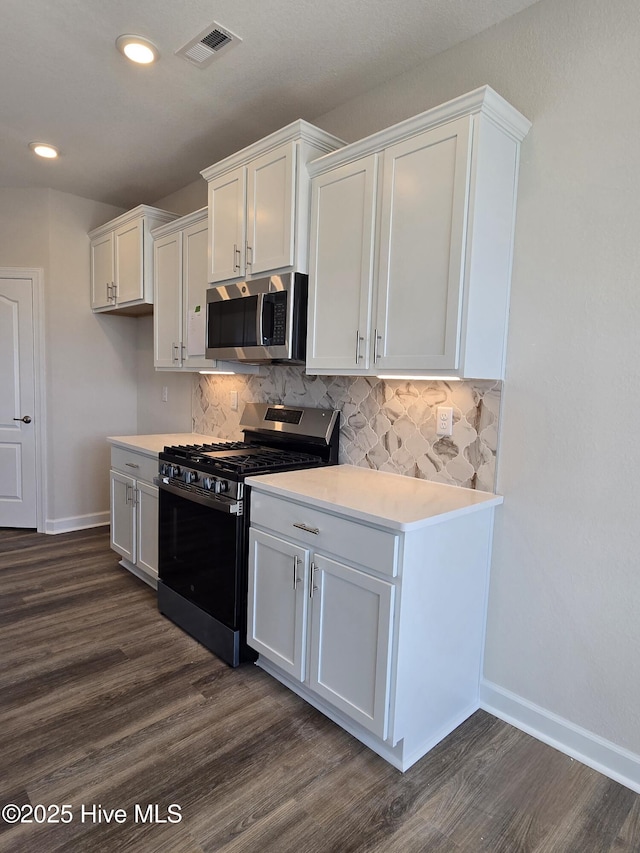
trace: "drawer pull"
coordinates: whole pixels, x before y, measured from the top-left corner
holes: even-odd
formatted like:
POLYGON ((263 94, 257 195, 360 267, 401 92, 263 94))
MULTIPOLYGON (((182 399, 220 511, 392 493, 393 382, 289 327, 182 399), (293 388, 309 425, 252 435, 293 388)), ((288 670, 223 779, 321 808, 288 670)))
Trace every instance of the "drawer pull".
POLYGON ((139 469, 140 465, 136 463, 126 462, 125 465, 127 467, 133 468, 135 469, 139 469))
POLYGON ((298 556, 294 556, 294 560, 293 583, 293 588, 295 592, 297 589, 297 584, 302 580, 298 575, 298 566, 301 561, 298 556))
POLYGON ((321 531, 317 528, 311 527, 303 523, 293 523, 294 527, 316 535, 321 531))

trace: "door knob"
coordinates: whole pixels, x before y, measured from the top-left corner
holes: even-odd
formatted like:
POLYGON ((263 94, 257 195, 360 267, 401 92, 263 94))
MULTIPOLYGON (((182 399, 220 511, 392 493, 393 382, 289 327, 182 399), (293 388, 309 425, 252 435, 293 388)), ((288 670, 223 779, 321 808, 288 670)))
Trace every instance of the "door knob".
POLYGON ((27 415, 20 418, 13 418, 14 421, 21 421, 27 424, 31 423, 32 419, 30 416, 27 415))

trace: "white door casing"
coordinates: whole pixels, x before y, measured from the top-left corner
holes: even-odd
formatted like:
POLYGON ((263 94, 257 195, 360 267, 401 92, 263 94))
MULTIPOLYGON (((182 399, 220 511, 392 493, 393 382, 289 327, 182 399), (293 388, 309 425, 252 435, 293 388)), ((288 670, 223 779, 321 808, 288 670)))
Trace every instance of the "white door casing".
POLYGON ((40 376, 43 342, 41 300, 42 271, 37 269, 0 268, 0 527, 18 527, 43 529, 45 484, 44 469, 44 402, 42 398, 40 376), (24 422, 21 418, 29 418, 30 422, 24 422))

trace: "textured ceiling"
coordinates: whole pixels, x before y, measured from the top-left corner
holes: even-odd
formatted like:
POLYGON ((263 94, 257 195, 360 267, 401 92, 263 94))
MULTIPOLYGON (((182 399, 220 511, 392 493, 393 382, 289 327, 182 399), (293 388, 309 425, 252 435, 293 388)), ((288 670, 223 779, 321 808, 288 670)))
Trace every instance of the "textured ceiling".
POLYGON ((532 4, 533 0, 276 0, 219 0, 215 3, 196 0, 3 0, 0 36, 0 187, 49 187, 125 207, 156 200, 199 178, 200 170, 297 118, 312 119, 532 4), (244 40, 204 69, 196 68, 173 53, 215 21, 237 34, 244 40), (160 48, 160 61, 152 67, 133 67, 115 48, 115 39, 124 32, 146 36, 160 48), (39 161, 26 146, 33 140, 49 141, 63 152, 58 161, 39 161))

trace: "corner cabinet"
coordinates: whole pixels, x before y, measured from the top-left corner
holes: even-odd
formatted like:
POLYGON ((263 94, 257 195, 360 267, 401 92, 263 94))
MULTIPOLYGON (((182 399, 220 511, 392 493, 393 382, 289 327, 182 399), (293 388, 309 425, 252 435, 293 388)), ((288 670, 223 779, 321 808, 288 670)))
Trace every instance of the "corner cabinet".
POLYGON ((208 183, 209 247, 208 279, 212 283, 249 279, 270 273, 290 271, 308 272, 308 216, 310 183, 306 168, 308 162, 343 145, 342 141, 304 121, 299 120, 201 172, 208 183))
POLYGON ((158 468, 157 458, 116 447, 111 448, 110 491, 111 521, 111 548, 122 556, 121 565, 153 587, 157 587, 158 559, 158 488, 152 483, 158 468))
POLYGON ((293 495, 289 480, 284 498, 252 477, 248 572, 248 644, 259 653, 258 664, 403 772, 478 708, 493 514, 493 496, 486 495, 487 504, 459 515, 446 512, 437 522, 404 530, 360 521, 338 505, 331 512, 317 506, 307 492, 293 495))
POLYGON ((307 372, 312 374, 385 375, 402 374, 485 379, 503 379, 520 140, 528 133, 530 122, 487 86, 314 161, 308 166, 312 179, 312 195, 307 372))
POLYGON ((90 232, 91 309, 95 312, 109 312, 135 316, 153 312, 153 245, 150 230, 155 227, 175 219, 177 215, 145 205, 141 205, 90 232))

